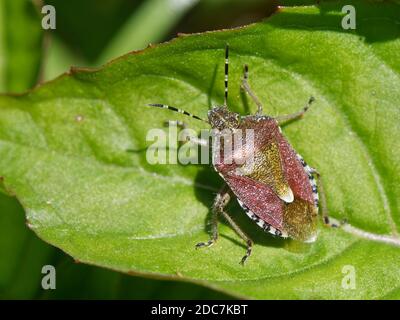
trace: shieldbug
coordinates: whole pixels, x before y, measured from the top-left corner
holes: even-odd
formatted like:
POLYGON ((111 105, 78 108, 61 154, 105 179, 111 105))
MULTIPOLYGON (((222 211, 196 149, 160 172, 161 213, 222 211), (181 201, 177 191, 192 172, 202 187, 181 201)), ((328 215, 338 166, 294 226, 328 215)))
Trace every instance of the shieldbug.
POLYGON ((282 133, 280 125, 289 121, 300 118, 308 109, 315 98, 311 97, 305 107, 297 113, 275 117, 262 115, 263 105, 251 88, 248 79, 248 66, 244 65, 244 72, 241 87, 252 99, 258 108, 256 114, 252 115, 242 116, 229 110, 227 105, 228 87, 229 49, 228 44, 225 49, 225 88, 223 105, 214 107, 209 111, 207 121, 188 112, 168 105, 158 104, 148 104, 150 106, 168 109, 207 122, 218 136, 225 130, 232 131, 254 129, 253 159, 251 171, 247 167, 247 161, 243 164, 226 164, 222 155, 222 149, 212 151, 213 155, 220 153, 219 161, 213 163, 215 169, 226 182, 216 197, 212 209, 212 233, 210 241, 198 243, 195 248, 212 246, 218 239, 218 215, 222 215, 235 231, 247 243, 247 252, 240 261, 242 265, 250 255, 252 250, 253 242, 241 229, 225 209, 232 195, 236 196, 239 203, 249 217, 265 231, 277 236, 285 238, 289 237, 298 240, 306 242, 314 242, 317 237, 317 223, 318 211, 320 207, 323 220, 326 225, 337 227, 335 224, 331 224, 327 214, 325 197, 322 188, 321 176, 318 171, 306 164, 302 157, 294 150, 282 133))

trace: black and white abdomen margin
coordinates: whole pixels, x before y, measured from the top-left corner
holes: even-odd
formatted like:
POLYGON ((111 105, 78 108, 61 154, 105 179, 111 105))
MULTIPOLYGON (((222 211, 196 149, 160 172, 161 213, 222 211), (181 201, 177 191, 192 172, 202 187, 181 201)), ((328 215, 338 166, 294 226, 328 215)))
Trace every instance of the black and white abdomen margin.
POLYGON ((318 210, 319 202, 318 188, 317 185, 316 180, 313 174, 315 173, 314 169, 309 166, 304 160, 301 155, 299 155, 298 153, 296 154, 298 159, 301 163, 305 171, 306 172, 312 188, 313 197, 314 199, 314 204, 318 210))
POLYGON ((264 230, 264 231, 283 238, 287 238, 288 234, 280 230, 275 228, 260 218, 255 214, 238 198, 237 199, 237 200, 239 204, 243 209, 247 215, 249 217, 260 227, 264 230))

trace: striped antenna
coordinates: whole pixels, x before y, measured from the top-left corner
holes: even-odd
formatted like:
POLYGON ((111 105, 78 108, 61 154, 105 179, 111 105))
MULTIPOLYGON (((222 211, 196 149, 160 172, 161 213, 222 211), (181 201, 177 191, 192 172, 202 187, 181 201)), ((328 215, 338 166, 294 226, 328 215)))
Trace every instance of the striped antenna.
POLYGON ((224 82, 225 86, 224 99, 224 105, 227 106, 228 92, 228 81, 229 63, 229 46, 230 45, 226 44, 225 51, 225 73, 224 82))
POLYGON ((196 115, 190 113, 184 110, 180 109, 177 108, 172 106, 161 104, 148 104, 148 106, 156 107, 161 108, 167 109, 172 111, 180 113, 186 115, 195 119, 203 121, 208 123, 208 121, 204 119, 199 117, 196 115))

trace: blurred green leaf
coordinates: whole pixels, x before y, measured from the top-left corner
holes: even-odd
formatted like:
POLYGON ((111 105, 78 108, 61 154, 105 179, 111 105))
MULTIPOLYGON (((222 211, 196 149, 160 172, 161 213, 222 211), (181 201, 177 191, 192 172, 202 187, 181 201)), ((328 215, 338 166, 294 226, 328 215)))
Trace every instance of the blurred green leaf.
POLYGON ((81 7, 79 3, 60 3, 56 0, 47 2, 57 6, 62 26, 58 34, 53 34, 48 44, 44 70, 44 79, 49 80, 69 70, 70 66, 100 66, 113 57, 127 53, 133 50, 141 49, 152 43, 160 41, 176 23, 186 11, 190 9, 198 0, 191 0, 185 3, 174 0, 153 0, 143 2, 128 18, 126 10, 122 11, 120 7, 124 8, 128 5, 125 0, 103 4, 107 8, 112 5, 113 10, 108 11, 104 9, 91 12, 91 23, 86 20, 67 22, 72 9, 80 10, 79 15, 86 15, 88 10, 92 11, 93 7, 87 6, 81 7), (102 28, 109 25, 104 25, 103 18, 114 22, 119 26, 110 27, 106 34, 96 32, 93 39, 91 28, 100 24, 102 28), (83 54, 77 48, 81 48, 80 38, 84 39, 89 38, 93 41, 85 50, 96 50, 96 52, 83 54), (63 32, 67 35, 78 33, 81 36, 63 41, 63 32), (122 26, 120 21, 116 22, 122 14, 124 18, 122 26), (64 28, 70 24, 74 24, 72 28, 64 28), (89 23, 90 29, 83 25, 89 23), (107 13, 107 17, 102 16, 107 13), (80 26, 79 32, 76 30, 80 26))
POLYGON ((387 4, 380 6, 357 3, 357 29, 348 31, 341 29, 341 5, 325 4, 320 9, 313 7, 283 9, 267 21, 239 29, 184 37, 161 46, 125 56, 96 71, 75 71, 20 97, 0 96, 0 172, 6 186, 16 194, 25 208, 30 227, 41 237, 81 261, 129 273, 193 281, 242 297, 263 298, 396 298, 400 284, 399 213, 400 178, 398 174, 399 144, 399 39, 399 6, 387 4), (311 94, 317 98, 316 104, 304 119, 284 128, 285 133, 296 149, 323 174, 330 212, 336 218, 348 218, 351 225, 337 231, 322 227, 318 241, 308 245, 273 238, 256 228, 234 204, 229 209, 256 243, 252 257, 244 268, 237 264, 244 252, 240 240, 228 226, 220 225, 221 237, 217 245, 207 250, 195 251, 193 245, 208 238, 206 224, 214 193, 221 183, 212 169, 195 166, 165 165, 153 166, 147 163, 143 150, 148 129, 161 126, 165 119, 179 118, 200 129, 199 123, 165 111, 145 108, 148 102, 171 103, 201 116, 206 116, 208 107, 223 102, 223 49, 226 43, 231 45, 230 108, 241 113, 255 112, 243 107, 239 87, 243 63, 249 63, 251 84, 266 106, 265 110, 270 116, 298 111, 311 94), (347 265, 355 266, 356 289, 344 290, 342 268, 347 265), (133 154, 127 153, 128 149, 139 150, 133 154))
POLYGON ((98 59, 99 55, 116 33, 121 28, 124 23, 143 1, 137 0, 87 0, 83 1, 79 0, 45 0, 46 4, 52 5, 56 8, 57 16, 57 28, 54 32, 73 50, 75 55, 80 55, 82 59, 89 60, 92 64, 98 59))
POLYGON ((114 37, 103 51, 98 59, 97 66, 115 57, 131 51, 144 48, 151 43, 155 43, 160 41, 186 12, 196 4, 199 0, 187 0, 183 1, 171 0, 148 0, 143 3, 128 20, 118 33, 114 37))
POLYGON ((23 209, 15 199, 4 195, 0 193, 0 298, 15 299, 31 299, 35 297, 41 282, 42 275, 41 272, 42 267, 50 261, 54 248, 45 244, 40 240, 26 227, 23 209))
MULTIPOLYGON (((23 209, 16 200, 0 193, 0 298, 12 298, 23 299, 34 298, 41 278, 41 268, 52 253, 54 249, 46 245, 41 241, 26 227, 23 209)), ((36 84, 40 67, 41 57, 42 35, 40 17, 31 1, 23 0, 6 0, 0 2, 0 91, 6 91, 19 92, 24 91, 36 84)), ((0 192, 5 193, 3 186, 0 180, 0 192)))
POLYGON ((27 0, 4 0, 0 2, 0 92, 21 92, 31 87, 36 84, 40 66, 42 39, 41 18, 32 2, 27 0))
POLYGON ((43 73, 43 78, 46 80, 50 80, 70 70, 71 66, 80 66, 87 65, 87 62, 80 56, 74 52, 67 46, 56 36, 52 36, 49 40, 47 48, 46 57, 44 62, 43 73))
POLYGON ((196 33, 205 31, 223 29, 236 27, 260 21, 262 19, 271 15, 277 8, 277 1, 273 0, 249 0, 245 1, 239 0, 202 0, 182 18, 177 27, 170 32, 170 36, 173 37, 178 33, 196 33))

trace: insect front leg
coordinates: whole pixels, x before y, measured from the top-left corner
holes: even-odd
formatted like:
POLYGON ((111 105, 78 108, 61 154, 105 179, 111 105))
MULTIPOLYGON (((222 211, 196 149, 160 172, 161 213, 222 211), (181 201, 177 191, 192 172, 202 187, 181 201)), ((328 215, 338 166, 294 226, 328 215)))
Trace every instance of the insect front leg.
POLYGON ((253 100, 257 106, 258 108, 256 115, 261 115, 263 110, 263 106, 261 102, 252 90, 248 81, 248 64, 244 65, 244 72, 241 88, 247 92, 253 100))
POLYGON ((189 141, 201 146, 208 147, 209 145, 209 141, 207 140, 196 137, 191 137, 186 140, 189 141))
MULTIPOLYGON (((181 129, 182 130, 188 129, 188 125, 184 122, 179 120, 168 120, 164 122, 164 126, 167 127, 171 126, 175 126, 181 129)), ((194 136, 188 136, 188 135, 184 137, 186 137, 186 142, 192 142, 198 145, 207 147, 208 145, 208 141, 204 139, 199 138, 194 136)), ((185 141, 180 141, 180 144, 184 143, 185 141)))
POLYGON ((301 118, 307 111, 315 100, 315 98, 311 96, 304 108, 300 111, 295 113, 283 115, 284 116, 279 116, 275 118, 278 122, 279 125, 285 124, 287 122, 297 119, 301 118))
POLYGON ((314 97, 310 97, 306 105, 301 111, 291 114, 286 115, 278 116, 275 118, 278 122, 279 125, 281 125, 291 121, 302 117, 309 108, 311 105, 315 100, 315 98, 314 97))

